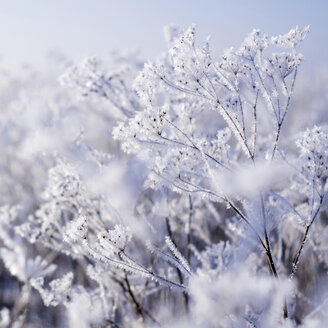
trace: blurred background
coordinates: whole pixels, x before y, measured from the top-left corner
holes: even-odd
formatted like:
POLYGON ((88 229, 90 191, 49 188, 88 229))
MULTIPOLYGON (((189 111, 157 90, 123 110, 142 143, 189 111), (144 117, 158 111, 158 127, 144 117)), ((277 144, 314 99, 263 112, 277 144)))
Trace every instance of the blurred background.
POLYGON ((143 59, 152 59, 161 53, 165 48, 162 30, 166 24, 175 24, 183 28, 193 23, 197 24, 199 40, 203 40, 207 35, 211 35, 213 49, 220 54, 225 48, 239 45, 245 36, 255 27, 270 35, 285 33, 297 25, 301 27, 311 25, 311 34, 301 49, 305 59, 304 69, 309 70, 327 65, 325 61, 328 56, 328 25, 327 20, 328 2, 323 0, 314 1, 300 0, 283 1, 239 0, 229 1, 215 0, 164 0, 151 1, 143 0, 124 0, 120 1, 106 0, 61 0, 53 1, 31 0, 16 0, 10 1, 0 0, 0 66, 12 69, 28 63, 41 68, 45 63, 44 59, 48 53, 62 53, 72 58, 94 55, 103 55, 117 49, 137 49, 143 59))

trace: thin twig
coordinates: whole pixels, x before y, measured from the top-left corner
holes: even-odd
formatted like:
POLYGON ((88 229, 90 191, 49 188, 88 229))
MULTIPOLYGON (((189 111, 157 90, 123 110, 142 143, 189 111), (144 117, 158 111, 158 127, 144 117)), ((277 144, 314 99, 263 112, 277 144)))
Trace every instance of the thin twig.
POLYGON ((321 207, 323 203, 324 196, 322 196, 321 195, 319 204, 313 216, 312 217, 310 222, 306 224, 305 229, 301 243, 297 253, 293 261, 292 266, 292 268, 289 277, 291 279, 294 277, 297 267, 301 254, 308 236, 310 229, 314 222, 316 218, 320 211, 321 207))

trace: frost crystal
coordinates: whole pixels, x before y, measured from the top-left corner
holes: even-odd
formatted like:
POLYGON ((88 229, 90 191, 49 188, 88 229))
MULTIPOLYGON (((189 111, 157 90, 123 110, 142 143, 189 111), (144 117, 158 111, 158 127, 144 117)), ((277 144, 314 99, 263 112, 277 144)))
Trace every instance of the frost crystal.
POLYGON ((65 236, 64 241, 69 242, 73 242, 80 241, 87 238, 88 228, 88 219, 82 216, 77 219, 76 220, 69 223, 68 223, 65 236))

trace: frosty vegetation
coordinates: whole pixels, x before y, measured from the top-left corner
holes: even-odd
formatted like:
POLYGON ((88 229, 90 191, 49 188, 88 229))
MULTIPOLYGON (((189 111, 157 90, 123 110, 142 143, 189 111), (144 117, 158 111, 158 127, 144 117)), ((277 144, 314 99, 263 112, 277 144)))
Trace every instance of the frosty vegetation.
POLYGON ((1 79, 0 146, 0 220, 1 294, 0 327, 184 327, 261 328, 292 327, 322 328, 328 320, 328 209, 327 205, 328 145, 326 84, 306 83, 295 89, 302 60, 297 47, 307 36, 309 28, 294 28, 284 35, 271 37, 253 29, 238 49, 227 49, 221 57, 211 53, 209 38, 203 45, 195 36, 195 26, 183 31, 171 26, 165 29, 167 50, 153 62, 142 63, 135 53, 117 53, 106 59, 87 58, 80 63, 73 63, 64 57, 52 56, 50 67, 55 67, 44 76, 27 69, 18 78, 3 70, 1 79))

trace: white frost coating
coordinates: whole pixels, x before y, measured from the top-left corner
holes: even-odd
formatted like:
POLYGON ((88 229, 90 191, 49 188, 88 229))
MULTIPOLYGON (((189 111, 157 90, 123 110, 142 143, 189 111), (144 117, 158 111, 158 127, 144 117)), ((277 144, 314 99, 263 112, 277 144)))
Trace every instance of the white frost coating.
POLYGON ((27 327, 152 327, 311 328, 324 327, 326 323, 328 248, 327 204, 328 152, 326 80, 318 80, 319 89, 311 79, 300 90, 295 89, 302 58, 296 47, 307 37, 308 29, 295 28, 285 35, 271 37, 257 29, 251 31, 239 47, 227 49, 220 57, 211 51, 210 37, 202 45, 196 38, 197 28, 193 25, 183 31, 173 26, 166 29, 167 50, 155 60, 144 63, 137 59, 136 53, 117 53, 105 58, 90 58, 78 63, 63 59, 56 73, 66 70, 59 85, 49 77, 25 72, 13 80, 0 69, 1 108, 0 113, 0 293, 1 297, 0 326, 27 327))

